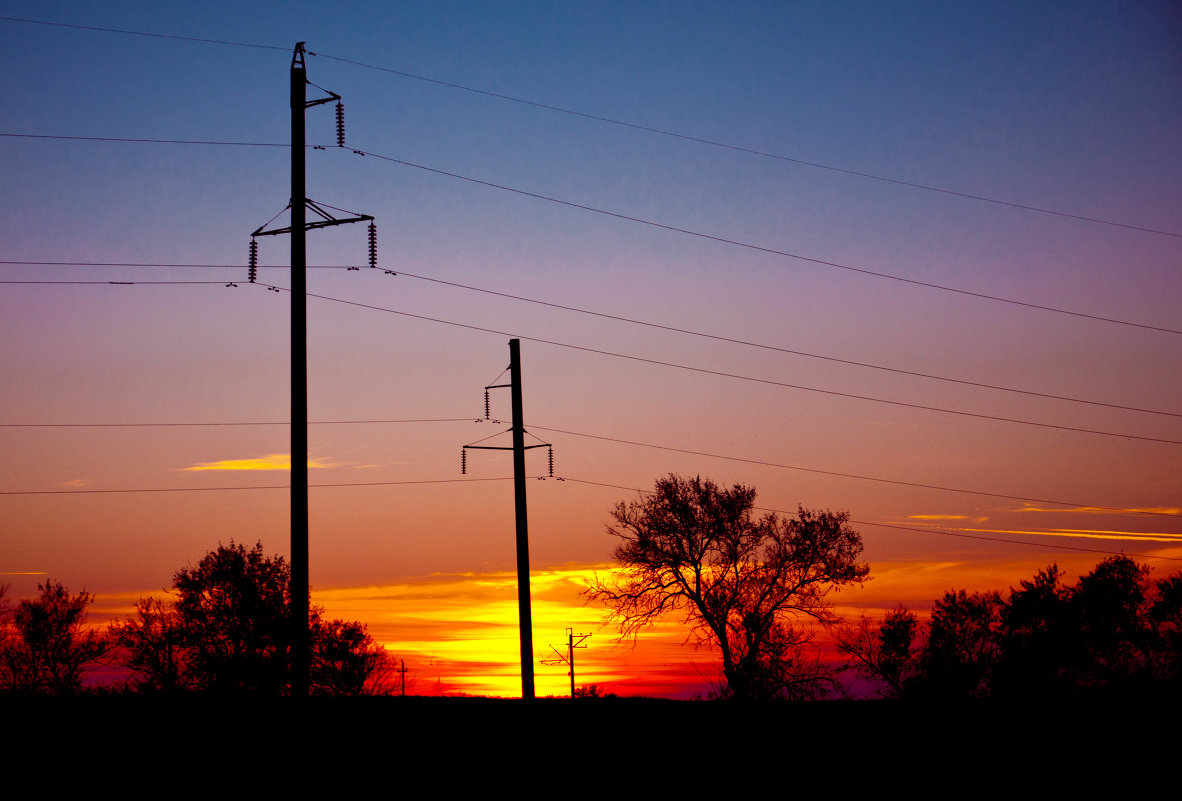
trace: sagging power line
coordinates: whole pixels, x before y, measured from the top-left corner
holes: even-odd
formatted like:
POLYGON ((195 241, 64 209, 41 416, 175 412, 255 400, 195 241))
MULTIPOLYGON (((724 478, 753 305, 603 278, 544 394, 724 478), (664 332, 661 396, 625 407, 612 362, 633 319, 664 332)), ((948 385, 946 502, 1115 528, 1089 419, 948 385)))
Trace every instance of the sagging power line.
MULTIPOLYGON (((1095 224, 1178 238, 1182 238, 1182 233, 1084 215, 927 184, 836 166, 688 134, 491 91, 321 52, 306 51, 311 55, 385 73, 540 109, 680 140, 838 173, 889 184, 1027 211, 1062 217, 1095 224)), ((287 50, 280 46, 150 32, 2 16, 3 21, 200 43, 274 50, 287 50)))
MULTIPOLYGON (((941 375, 829 355, 809 352, 782 346, 731 337, 676 325, 660 323, 496 290, 405 271, 382 270, 384 273, 493 296, 618 322, 736 345, 865 369, 995 391, 1152 415, 1182 418, 1182 413, 1126 405, 941 375)), ((149 263, 13 261, 0 260, 3 265, 50 266, 240 269, 238 265, 224 264, 161 264, 149 263)), ((64 283, 73 284, 220 284, 222 281, 107 281, 40 280, 36 281, 0 281, 15 284, 33 283, 42 284, 64 283)), ((356 265, 306 265, 307 269, 357 270, 356 265)), ((266 265, 266 269, 285 269, 285 265, 266 265)))

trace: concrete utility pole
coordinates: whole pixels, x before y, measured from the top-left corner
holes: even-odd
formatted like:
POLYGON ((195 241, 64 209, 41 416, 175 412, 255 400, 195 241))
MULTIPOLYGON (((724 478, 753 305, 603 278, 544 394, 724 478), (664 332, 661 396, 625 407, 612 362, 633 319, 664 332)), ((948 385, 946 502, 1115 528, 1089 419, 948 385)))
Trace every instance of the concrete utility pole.
POLYGON ((292 650, 292 697, 308 696, 311 653, 309 626, 309 541, 307 389, 307 340, 305 172, 305 123, 307 78, 304 60, 304 42, 295 45, 290 72, 291 144, 291 471, 291 623, 294 635, 292 650))
MULTIPOLYGON (((489 418, 488 389, 509 387, 511 391, 512 421, 512 448, 474 444, 464 445, 461 454, 461 472, 466 474, 466 453, 468 449, 513 450, 516 532, 516 550, 518 581, 519 623, 523 699, 533 699, 535 695, 532 637, 532 622, 529 580, 528 525, 526 486, 525 450, 541 447, 552 448, 547 442, 528 446, 524 444, 525 430, 523 416, 520 346, 518 338, 509 341, 510 351, 510 383, 485 386, 485 419, 489 418)), ((551 448, 549 473, 553 476, 553 454, 551 448)))
POLYGON ((338 94, 328 91, 329 97, 307 101, 304 42, 295 45, 290 69, 291 163, 290 227, 266 230, 268 222, 251 233, 249 281, 256 282, 258 250, 254 237, 291 233, 291 465, 290 474, 291 490, 290 603, 292 632, 291 673, 291 691, 294 698, 308 695, 311 657, 309 622, 309 556, 308 449, 308 402, 306 267, 306 230, 364 221, 371 222, 369 235, 370 267, 376 266, 376 234, 370 214, 340 219, 306 197, 305 155, 306 151, 305 113, 308 108, 337 100, 337 146, 344 147, 343 112, 338 94), (319 217, 313 223, 306 222, 309 207, 319 217))
POLYGON ((525 453, 520 354, 520 344, 518 338, 509 341, 510 355, 510 369, 516 532, 516 543, 521 661, 522 667, 522 698, 532 700, 535 696, 532 637, 532 618, 529 582, 528 515, 526 497, 526 480, 525 453))

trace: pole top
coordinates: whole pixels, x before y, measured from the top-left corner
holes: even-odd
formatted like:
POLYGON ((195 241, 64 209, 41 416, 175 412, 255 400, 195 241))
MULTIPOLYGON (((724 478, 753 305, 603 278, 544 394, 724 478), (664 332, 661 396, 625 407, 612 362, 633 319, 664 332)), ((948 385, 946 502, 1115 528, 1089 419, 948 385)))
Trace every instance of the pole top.
POLYGON ((294 49, 291 69, 305 69, 305 63, 304 59, 305 49, 305 42, 301 41, 296 44, 294 49))

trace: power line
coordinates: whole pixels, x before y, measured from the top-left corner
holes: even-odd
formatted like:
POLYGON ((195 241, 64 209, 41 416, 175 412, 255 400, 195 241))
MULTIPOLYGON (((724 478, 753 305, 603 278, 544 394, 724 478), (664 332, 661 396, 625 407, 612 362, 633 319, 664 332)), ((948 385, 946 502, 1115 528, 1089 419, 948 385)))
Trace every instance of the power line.
POLYGON ((606 117, 441 80, 331 55, 309 51, 309 54, 391 74, 537 108, 705 145, 896 185, 1024 210, 1125 229, 1173 237, 1182 238, 1182 233, 1157 229, 1072 213, 919 183, 782 155, 617 119, 606 117))
POLYGON ((1096 509, 1126 514, 1139 514, 1168 517, 1182 517, 1179 513, 1139 509, 1132 509, 1060 500, 1024 496, 899 480, 785 464, 644 442, 635 441, 543 426, 537 424, 530 426, 538 430, 633 446, 718 459, 754 465, 864 481, 1001 499, 1050 504, 1068 507, 1096 509))
MULTIPOLYGON (((1123 556, 1174 561, 1182 561, 1182 557, 1176 557, 1148 554, 1121 552, 1077 546, 1034 542, 997 537, 970 534, 935 528, 923 529, 879 522, 855 520, 851 518, 849 522, 861 526, 872 526, 925 534, 940 534, 946 536, 1033 547, 1123 556)), ((652 495, 653 491, 613 484, 586 480, 565 476, 561 480, 568 482, 635 492, 639 494, 652 495)), ((794 516, 794 511, 763 507, 753 507, 754 510, 794 516)), ((1044 536, 1041 532, 1030 532, 1033 536, 1044 536)))
MULTIPOLYGON (((59 495, 155 493, 198 492, 291 489, 289 484, 274 485, 149 488, 130 488, 81 490, 40 490, 0 491, 0 496, 59 495)), ((350 482, 308 485, 310 489, 323 488, 365 487, 461 483, 512 480, 512 477, 496 477, 494 478, 478 478, 361 482, 350 482)))
MULTIPOLYGON (((1040 422, 898 401, 795 384, 643 357, 502 331, 388 308, 309 292, 309 297, 451 326, 600 355, 719 377, 839 397, 913 409, 1042 428, 1172 445, 1182 445, 1182 441, 1072 426, 1040 422)), ((290 292, 290 289, 258 283, 254 286, 290 292)))
MULTIPOLYGON (((320 52, 306 51, 311 55, 407 78, 545 110, 727 150, 801 165, 890 184, 1013 208, 1146 233, 1182 238, 1180 233, 1082 215, 935 186, 822 163, 677 132, 490 91, 320 52)), ((73 24, 4 16, 0 16, 0 20, 82 30, 252 48, 288 51, 287 47, 104 27, 73 24)))
POLYGON ((937 284, 807 256, 654 221, 475 178, 355 148, 353 153, 374 158, 471 183, 610 217, 723 244, 875 277, 975 298, 1102 322, 1178 335, 1182 335, 1182 330, 1129 321, 1081 312, 937 284))
MULTIPOLYGON (((290 143, 248 142, 236 141, 147 138, 113 137, 31 134, 0 132, 0 136, 14 138, 89 141, 170 144, 234 146, 245 147, 277 147, 290 148, 290 143)), ((314 144, 306 146, 315 148, 314 144)))
POLYGON ((1089 400, 1060 395, 943 376, 796 350, 778 346, 739 339, 576 307, 414 274, 400 269, 397 274, 401 276, 548 307, 646 327, 734 344, 836 363, 910 376, 1042 398, 1072 402, 1120 410, 1174 417, 1182 417, 1182 413, 1169 412, 1089 400))
MULTIPOLYGON (((494 290, 412 273, 399 269, 399 276, 600 318, 738 345, 891 373, 1041 398, 1169 417, 1182 417, 1182 413, 1171 412, 1086 399, 944 376, 803 351, 633 318, 494 290)), ((94 262, 12 261, 0 260, 0 265, 119 267, 210 268, 241 269, 241 265, 223 264, 171 264, 94 262)), ((349 269, 354 265, 308 265, 308 269, 349 269)), ((288 265, 275 265, 280 269, 289 269, 288 265)), ((34 283, 30 282, 0 282, 5 283, 34 283)))
MULTIPOLYGON (((1182 335, 1182 330, 1087 313, 933 283, 803 255, 671 225, 491 182, 367 151, 352 149, 353 154, 370 157, 484 186, 602 215, 728 245, 856 273, 980 299, 1101 322, 1178 335, 1182 335)), ((0 133, 0 136, 154 143, 256 146, 263 147, 290 147, 281 143, 256 143, 196 140, 142 139, 107 137, 58 136, 0 133)))
POLYGON ((127 281, 121 280, 0 280, 0 284, 23 285, 43 285, 52 284, 75 285, 215 285, 229 286, 224 280, 208 281, 186 281, 178 280, 174 281, 144 280, 127 281))
MULTIPOLYGON (((993 421, 1071 432, 1172 445, 1182 445, 1182 440, 1177 440, 1037 421, 912 403, 785 382, 626 354, 535 337, 531 337, 377 306, 313 293, 305 293, 309 297, 487 333, 491 333, 589 353, 719 377, 887 405, 993 421)), ((9 283, 57 283, 135 285, 132 281, 101 281, 97 282, 75 281, 17 281, 9 283)), ((148 283, 223 283, 219 282, 143 282, 148 283)), ((279 291, 291 291, 286 288, 257 284, 279 291)))
MULTIPOLYGON (((266 426, 290 426, 288 421, 243 421, 241 422, 164 422, 132 423, 0 423, 0 428, 148 428, 171 427, 243 427, 266 426)), ((308 425, 398 424, 456 422, 483 422, 473 417, 461 418, 426 418, 404 419, 362 420, 340 420, 308 421, 308 425)))
MULTIPOLYGON (((631 440, 538 425, 530 425, 535 429, 548 432, 633 446, 821 475, 908 487, 1002 499, 1109 511, 1117 513, 1172 517, 1180 517, 1179 513, 1120 507, 1015 495, 979 490, 922 483, 799 466, 631 440)), ((274 421, 251 421, 247 422, 179 423, 175 422, 140 423, 56 423, 0 424, 0 428, 129 428, 152 427, 243 426, 287 426, 288 422, 274 421)), ((356 425, 437 422, 485 422, 478 418, 416 418, 412 419, 387 419, 310 421, 308 425, 356 425)), ((155 492, 230 489, 264 489, 287 488, 287 484, 272 486, 196 488, 181 488, 157 490, 80 490, 0 492, 0 494, 67 494, 81 492, 128 492, 151 491, 155 492)), ((371 484, 352 483, 314 486, 361 486, 412 483, 417 482, 375 482, 371 484)), ((557 480, 574 480, 563 477, 557 480)))
POLYGON ((289 52, 291 47, 284 47, 234 41, 155 33, 115 28, 83 25, 5 16, 0 16, 0 20, 57 27, 91 31, 195 42, 207 44, 215 44, 250 48, 276 50, 289 52))

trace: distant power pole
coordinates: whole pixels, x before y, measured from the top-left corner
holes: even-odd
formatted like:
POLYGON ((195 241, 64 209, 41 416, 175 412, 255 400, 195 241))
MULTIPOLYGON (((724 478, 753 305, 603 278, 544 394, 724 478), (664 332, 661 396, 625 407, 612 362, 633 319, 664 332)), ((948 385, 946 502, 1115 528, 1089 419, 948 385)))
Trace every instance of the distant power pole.
POLYGON ((552 646, 551 647, 557 657, 541 660, 541 664, 553 665, 566 664, 568 668, 568 674, 570 678, 570 693, 572 700, 575 696, 575 649, 588 647, 582 642, 593 635, 589 634, 574 635, 572 628, 567 628, 567 652, 565 656, 552 646))
MULTIPOLYGON (((518 577, 519 626, 523 699, 533 699, 535 695, 532 638, 532 620, 529 581, 528 522, 526 492, 525 451, 532 448, 551 447, 548 443, 525 446, 521 381, 520 344, 518 339, 509 340, 510 355, 510 385, 486 385, 485 404, 488 419, 488 389, 509 387, 511 391, 512 422, 511 426, 514 473, 517 571, 518 577)), ((466 473, 466 449, 508 450, 504 447, 473 444, 462 446, 462 471, 466 473)), ((553 460, 551 451, 549 474, 553 475, 553 460)))
POLYGON ((306 230, 340 224, 371 220, 371 267, 375 262, 372 217, 366 214, 339 220, 306 197, 305 137, 305 113, 307 108, 337 100, 337 146, 344 146, 343 110, 339 95, 328 91, 329 97, 308 101, 306 95, 305 42, 298 42, 294 49, 290 71, 291 163, 290 227, 266 230, 266 224, 252 233, 249 281, 255 283, 257 268, 257 245, 253 237, 291 233, 291 542, 290 566, 291 570, 290 603, 293 636, 291 660, 293 697, 308 696, 311 655, 308 546, 309 542, 307 369, 306 230), (310 224, 306 223, 306 210, 310 206, 322 219, 310 224))

